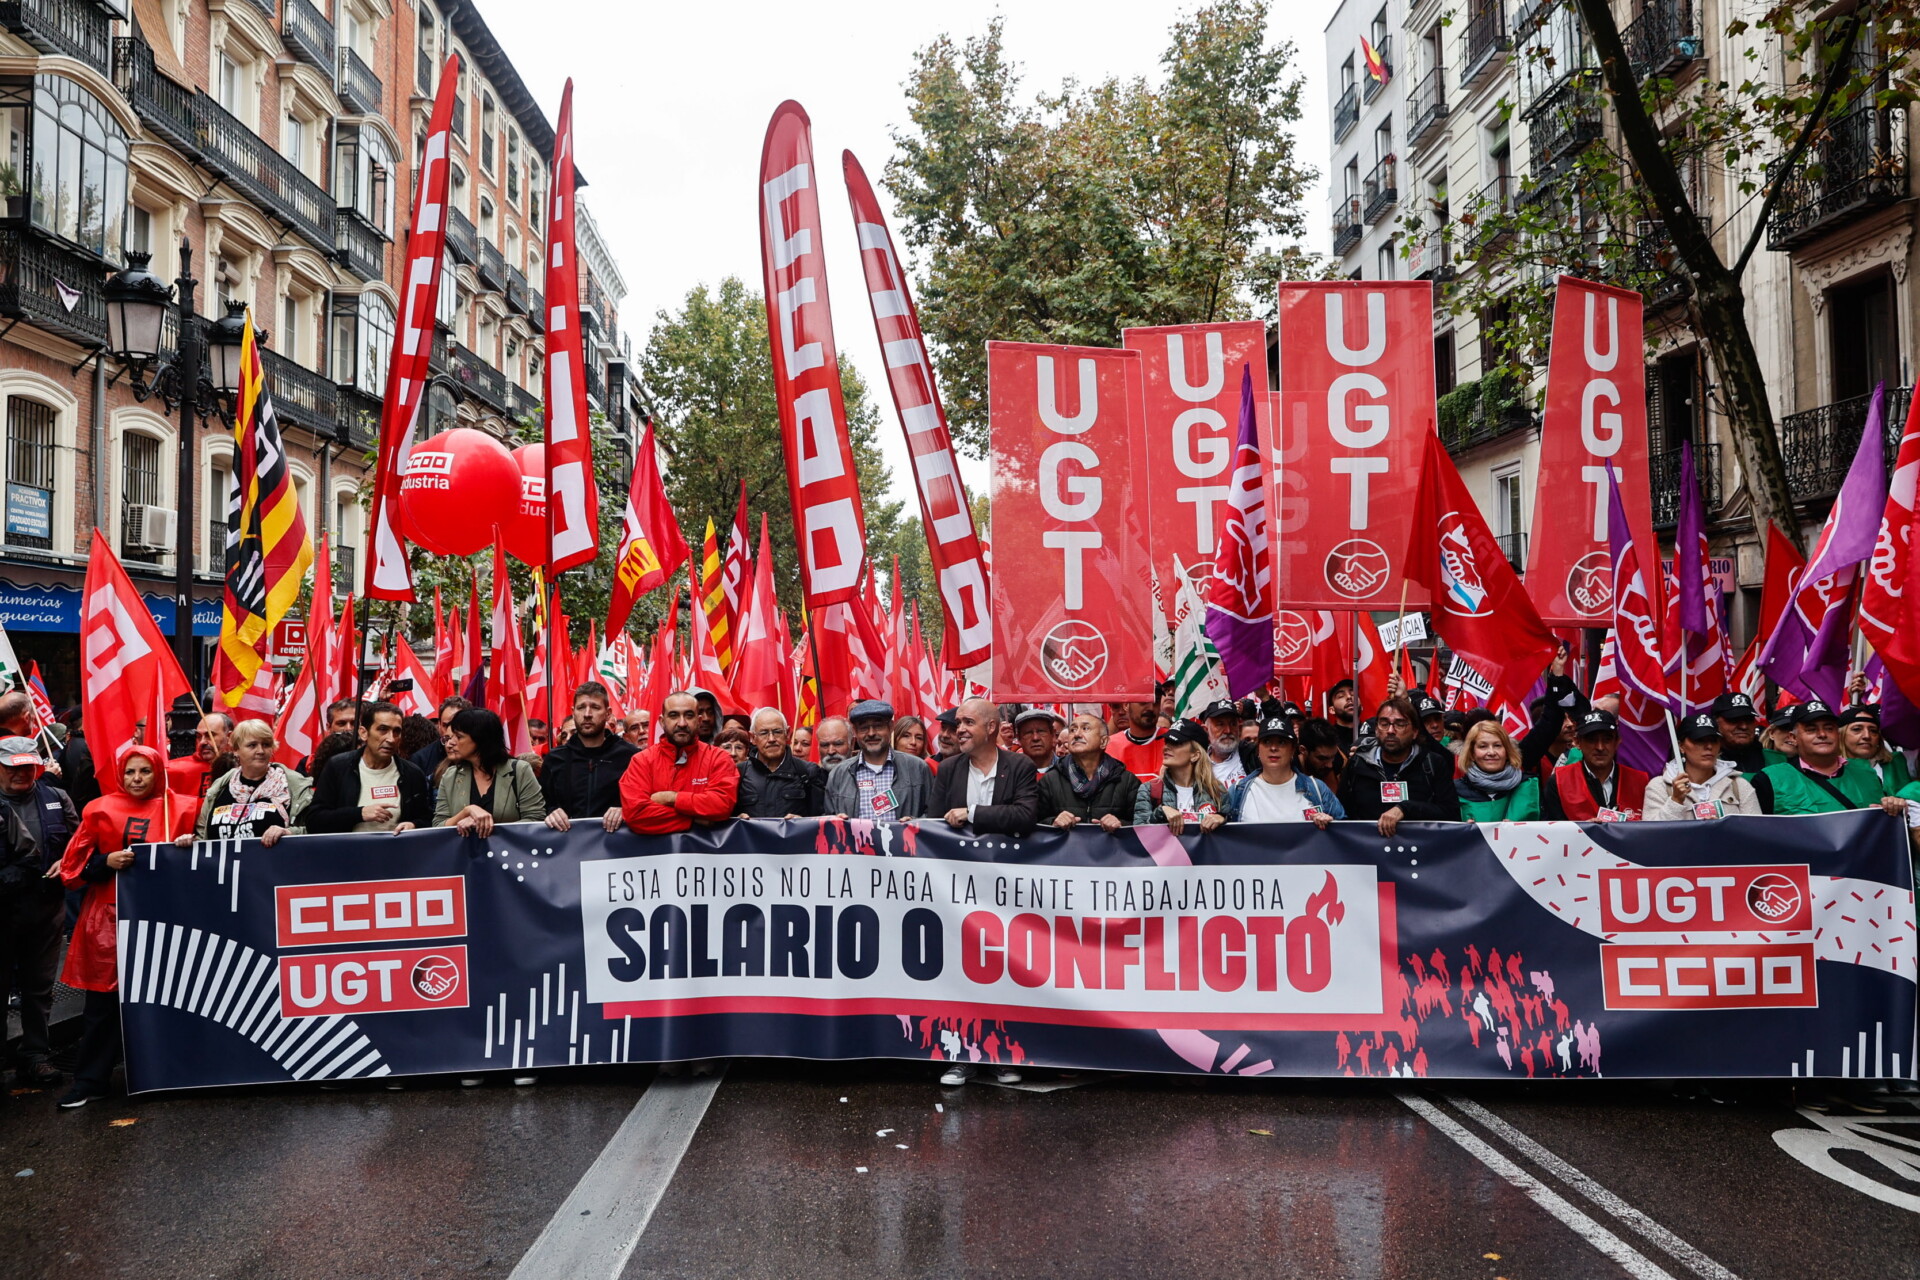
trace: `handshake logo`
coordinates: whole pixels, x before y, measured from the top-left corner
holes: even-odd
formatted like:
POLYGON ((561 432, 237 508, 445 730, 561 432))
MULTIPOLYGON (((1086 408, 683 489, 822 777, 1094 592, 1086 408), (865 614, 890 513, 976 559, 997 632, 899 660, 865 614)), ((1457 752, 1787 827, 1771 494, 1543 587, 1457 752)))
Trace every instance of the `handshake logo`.
POLYGON ((1390 562, 1386 552, 1376 543, 1364 537, 1344 541, 1330 552, 1324 566, 1324 578, 1334 590, 1352 599, 1365 599, 1377 593, 1389 576, 1390 562))
POLYGON ((1109 648, 1101 632, 1086 621, 1070 619, 1057 624, 1043 636, 1040 647, 1041 664, 1046 677, 1058 687, 1067 690, 1080 690, 1092 686, 1103 674, 1109 658, 1109 648))

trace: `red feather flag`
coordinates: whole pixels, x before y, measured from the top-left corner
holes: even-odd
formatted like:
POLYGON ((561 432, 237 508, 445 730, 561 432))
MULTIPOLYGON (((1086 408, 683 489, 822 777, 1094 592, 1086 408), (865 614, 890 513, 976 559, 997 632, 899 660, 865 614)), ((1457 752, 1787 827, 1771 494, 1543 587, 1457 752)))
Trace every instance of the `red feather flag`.
POLYGON ((744 709, 750 712, 759 708, 779 705, 781 675, 786 655, 780 644, 778 611, 773 582, 772 555, 766 520, 763 516, 750 600, 740 634, 737 662, 734 671, 734 687, 744 709))
POLYGON ((664 489, 656 457, 653 424, 649 420, 637 450, 629 496, 623 515, 623 531, 617 554, 605 634, 609 644, 623 630, 636 600, 667 582, 691 554, 664 489))
POLYGON ((575 244, 575 181, 573 147, 572 79, 565 84, 555 136, 548 204, 546 291, 544 458, 546 470, 547 571, 550 578, 569 568, 592 562, 598 556, 598 494, 590 443, 585 361, 579 315, 579 275, 575 244))
POLYGON ((88 559, 80 629, 81 697, 87 716, 86 729, 100 786, 109 795, 121 790, 116 762, 123 747, 133 742, 144 726, 144 743, 166 750, 164 708, 191 688, 146 606, 103 535, 95 529, 88 559))

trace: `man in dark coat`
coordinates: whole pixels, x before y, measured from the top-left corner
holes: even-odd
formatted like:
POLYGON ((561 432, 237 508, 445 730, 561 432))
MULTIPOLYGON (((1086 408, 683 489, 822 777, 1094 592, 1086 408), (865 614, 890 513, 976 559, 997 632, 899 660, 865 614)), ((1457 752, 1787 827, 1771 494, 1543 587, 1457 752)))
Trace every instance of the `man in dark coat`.
POLYGON ((573 819, 600 822, 606 831, 618 830, 621 823, 620 781, 639 747, 610 732, 610 695, 603 683, 587 680, 575 690, 573 702, 574 732, 563 744, 549 752, 541 771, 541 784, 547 806, 546 826, 558 830, 569 830, 573 819))
POLYGON ((1038 823, 1038 780, 1033 764, 1024 755, 999 749, 997 742, 999 719, 994 703, 984 698, 967 699, 956 711, 955 738, 960 753, 944 761, 933 781, 928 808, 929 817, 943 817, 952 828, 970 828, 974 833, 1025 835, 1038 823))
POLYGON ((1424 738, 1414 705, 1402 694, 1382 701, 1374 718, 1375 743, 1350 757, 1336 796, 1349 819, 1376 821, 1382 836, 1392 836, 1400 820, 1431 821, 1461 821, 1454 777, 1455 761, 1450 751, 1424 738))
POLYGON ((753 717, 751 733, 754 750, 742 764, 735 810, 736 816, 771 819, 818 817, 826 811, 826 772, 820 767, 793 754, 789 748, 790 730, 785 715, 776 708, 761 708, 753 717))

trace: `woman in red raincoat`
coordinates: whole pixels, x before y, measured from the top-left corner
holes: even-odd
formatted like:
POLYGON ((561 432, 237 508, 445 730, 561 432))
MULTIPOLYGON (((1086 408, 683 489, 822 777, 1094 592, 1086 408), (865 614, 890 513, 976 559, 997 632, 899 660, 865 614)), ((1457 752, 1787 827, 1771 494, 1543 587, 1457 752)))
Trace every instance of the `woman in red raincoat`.
POLYGON ((86 992, 82 1033, 72 1087, 58 1105, 74 1109, 107 1094, 112 1072, 122 1053, 117 982, 117 876, 134 863, 133 845, 171 840, 192 831, 198 804, 194 799, 165 793, 165 757, 153 747, 132 744, 123 750, 118 762, 120 790, 91 801, 81 813, 79 830, 68 845, 59 873, 67 889, 87 889, 60 980, 86 992))

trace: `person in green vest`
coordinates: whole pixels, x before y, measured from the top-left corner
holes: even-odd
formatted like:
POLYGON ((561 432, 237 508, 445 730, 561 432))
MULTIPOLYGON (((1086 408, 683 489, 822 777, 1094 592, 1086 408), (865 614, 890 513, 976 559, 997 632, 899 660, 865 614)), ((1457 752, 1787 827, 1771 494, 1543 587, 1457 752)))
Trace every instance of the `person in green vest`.
POLYGON ((1914 780, 1904 754, 1891 748, 1886 742, 1882 732, 1879 706, 1871 704, 1856 704, 1846 708, 1839 718, 1845 754, 1850 758, 1864 760, 1872 766, 1889 794, 1897 794, 1914 780))
POLYGON ((1823 700, 1811 697, 1793 707, 1793 730, 1798 759, 1769 765, 1751 780, 1764 813, 1782 815, 1806 815, 1876 807, 1904 816, 1907 801, 1891 794, 1869 762, 1844 755, 1838 714, 1823 700))
POLYGON ((1464 734, 1461 757, 1466 773, 1454 780, 1463 821, 1486 822, 1534 820, 1541 818, 1539 778, 1523 771, 1521 749, 1498 720, 1481 720, 1469 726, 1464 734))

